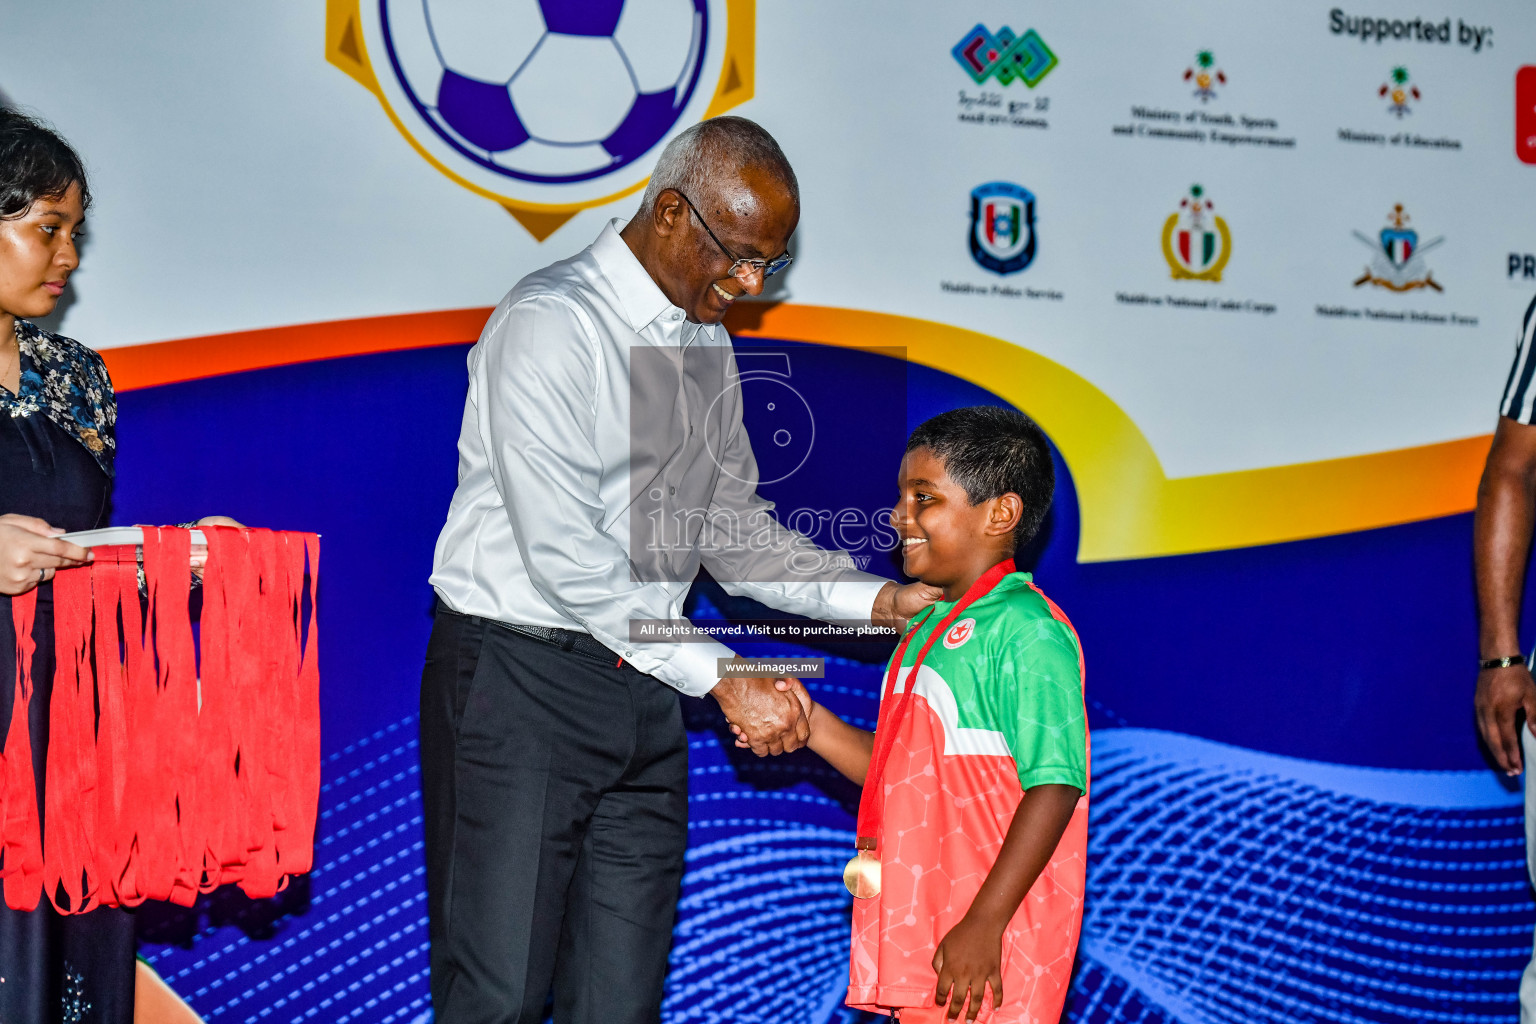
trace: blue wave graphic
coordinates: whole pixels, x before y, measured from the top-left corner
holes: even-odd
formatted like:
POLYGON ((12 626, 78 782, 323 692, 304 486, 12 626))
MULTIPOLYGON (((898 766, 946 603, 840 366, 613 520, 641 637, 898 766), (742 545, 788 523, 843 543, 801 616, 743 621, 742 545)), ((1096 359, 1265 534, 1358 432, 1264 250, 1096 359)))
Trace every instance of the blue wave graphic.
POLYGON ((1273 756, 1176 734, 1116 728, 1095 733, 1089 893, 1071 1016, 1077 1021, 1280 1022, 1479 1022, 1513 1017, 1520 971, 1530 956, 1534 911, 1525 874, 1521 797, 1502 788, 1491 772, 1413 772, 1355 768, 1273 756))
MULTIPOLYGON (((1095 733, 1088 902, 1068 1018, 1073 1021, 1214 1024, 1249 1022, 1481 1022, 1511 1018, 1536 916, 1524 872, 1520 796, 1504 790, 1490 772, 1390 772, 1293 760, 1165 732, 1106 728, 1095 733)), ((851 803, 814 759, 742 760, 711 731, 691 735, 691 840, 664 1014, 668 1024, 773 1020, 809 1024, 848 1024, 865 1018, 841 1007, 847 967, 849 899, 839 878, 852 837, 851 803)), ((146 949, 147 959, 211 1022, 294 1020, 415 1022, 427 1012, 425 904, 414 720, 404 720, 327 759, 319 854, 308 908, 284 920, 272 938, 253 940, 233 926, 204 928, 189 948, 146 949)), ((846 705, 873 702, 857 687, 826 685, 818 698, 846 705)))

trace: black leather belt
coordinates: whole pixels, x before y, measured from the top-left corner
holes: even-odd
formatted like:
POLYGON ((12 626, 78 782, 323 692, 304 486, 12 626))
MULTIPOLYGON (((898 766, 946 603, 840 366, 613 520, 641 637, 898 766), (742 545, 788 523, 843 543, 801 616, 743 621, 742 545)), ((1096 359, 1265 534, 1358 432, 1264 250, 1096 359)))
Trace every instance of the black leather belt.
POLYGON ((509 623, 499 620, 461 613, 453 610, 438 597, 435 608, 474 622, 495 626, 556 647, 568 652, 574 652, 623 667, 624 661, 607 647, 585 632, 561 628, 509 623))
POLYGON ((622 659, 600 642, 587 633, 561 628, 507 623, 496 620, 485 620, 513 632, 558 647, 564 651, 578 653, 604 661, 622 664, 622 659))

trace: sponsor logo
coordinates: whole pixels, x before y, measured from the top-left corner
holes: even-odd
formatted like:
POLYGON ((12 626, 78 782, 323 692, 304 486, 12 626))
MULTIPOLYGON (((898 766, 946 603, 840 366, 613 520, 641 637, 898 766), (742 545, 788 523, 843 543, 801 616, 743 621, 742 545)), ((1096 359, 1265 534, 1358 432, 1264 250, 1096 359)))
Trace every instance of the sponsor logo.
POLYGON ((1515 82, 1515 145, 1517 158, 1526 164, 1536 164, 1536 66, 1528 65, 1517 70, 1515 82))
POLYGON ((1378 95, 1389 102, 1388 110, 1400 118, 1412 112, 1411 103, 1419 101, 1421 97, 1420 89, 1410 81, 1410 74, 1405 66, 1396 66, 1390 73, 1390 80, 1380 86, 1378 95))
POLYGON ((1022 271, 1032 263, 1037 253, 1035 226, 1035 196, 1019 185, 1003 182, 992 182, 978 187, 971 192, 971 223, 969 243, 972 256, 980 266, 1001 275, 1022 271))
POLYGON ((1003 87, 1020 80, 1031 90, 1057 66, 1059 60, 1034 29, 1029 29, 1021 36, 1017 36, 1005 25, 994 35, 983 24, 977 24, 951 50, 952 55, 978 86, 993 78, 1003 87))
POLYGON ((327 0, 327 59, 374 93, 391 122, 422 158, 459 185, 499 203, 541 241, 582 209, 611 202, 642 189, 660 148, 685 126, 738 105, 753 96, 753 7, 738 0, 685 0, 665 6, 630 0, 588 5, 549 0, 327 0))
POLYGON ((1195 86, 1193 95, 1206 102, 1216 98, 1217 94, 1214 88, 1217 85, 1225 86, 1227 79, 1223 71, 1217 66, 1213 53, 1208 50, 1202 50, 1196 55, 1194 64, 1186 69, 1183 76, 1184 81, 1195 86))
POLYGON ((1374 239, 1359 231, 1353 235, 1373 251, 1371 261, 1365 271, 1353 284, 1357 287, 1369 284, 1396 292, 1403 292, 1426 287, 1441 293, 1443 287, 1435 281, 1422 255, 1444 241, 1443 236, 1421 243, 1418 232, 1408 227, 1409 217, 1401 204, 1396 204, 1388 219, 1389 223, 1374 239))
POLYGON ((974 636, 975 626, 975 620, 971 617, 958 621, 948 630, 943 639, 944 646, 949 649, 955 649, 967 643, 974 636))
POLYGON ((1230 255, 1231 235, 1225 220, 1213 213, 1213 204, 1199 184, 1191 186, 1189 195, 1181 201, 1179 211, 1170 215, 1165 222, 1162 234, 1162 249, 1173 278, 1219 282, 1230 255))

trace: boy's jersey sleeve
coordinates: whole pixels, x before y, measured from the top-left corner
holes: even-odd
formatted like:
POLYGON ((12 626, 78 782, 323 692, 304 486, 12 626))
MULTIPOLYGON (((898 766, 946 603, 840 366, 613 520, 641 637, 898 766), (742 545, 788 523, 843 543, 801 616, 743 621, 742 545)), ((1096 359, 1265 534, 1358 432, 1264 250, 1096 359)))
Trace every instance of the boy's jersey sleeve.
POLYGON ((999 723, 1017 767, 1021 787, 1026 790, 1041 784, 1065 784, 1087 793, 1087 739, 1079 650, 1076 638, 1069 626, 1048 616, 1020 618, 1006 636, 998 660, 1005 685, 998 689, 999 723))

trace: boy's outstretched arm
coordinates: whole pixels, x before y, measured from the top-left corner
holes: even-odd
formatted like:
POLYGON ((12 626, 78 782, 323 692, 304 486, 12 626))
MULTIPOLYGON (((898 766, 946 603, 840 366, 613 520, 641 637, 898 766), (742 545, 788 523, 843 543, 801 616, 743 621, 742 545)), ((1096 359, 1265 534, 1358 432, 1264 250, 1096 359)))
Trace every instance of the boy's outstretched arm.
MULTIPOLYGON (((857 784, 862 785, 868 770, 872 755, 874 734, 849 724, 812 699, 799 679, 790 678, 776 680, 775 686, 781 691, 792 691, 801 702, 811 732, 807 745, 836 769, 857 784)), ((732 732, 737 735, 736 746, 743 747, 747 745, 738 729, 732 724, 732 732)))
MULTIPOLYGON (((1004 930, 1038 877, 1048 863, 1068 825, 1082 792, 1074 786, 1061 784, 1037 785, 1026 791, 1014 815, 998 857, 966 915, 941 940, 932 964, 938 973, 936 1004, 948 1006, 947 1017, 954 1021, 964 1010, 967 1020, 974 1021, 980 1010, 986 985, 991 985, 994 1008, 1002 1004, 1001 969, 1001 941, 1004 930)), ((816 725, 813 720, 811 745, 815 747, 816 725)))

